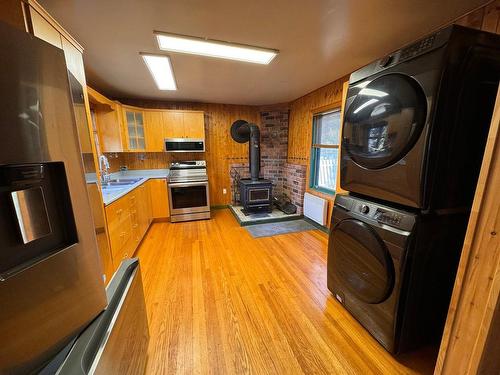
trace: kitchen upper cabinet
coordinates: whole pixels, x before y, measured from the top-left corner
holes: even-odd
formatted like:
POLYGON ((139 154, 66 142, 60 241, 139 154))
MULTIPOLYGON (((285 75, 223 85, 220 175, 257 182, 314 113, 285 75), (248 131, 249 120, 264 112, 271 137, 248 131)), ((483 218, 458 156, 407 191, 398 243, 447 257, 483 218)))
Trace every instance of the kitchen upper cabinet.
POLYGON ((93 152, 91 140, 91 135, 87 113, 85 93, 86 82, 83 59, 82 53, 69 41, 63 36, 61 36, 62 48, 64 52, 67 67, 70 77, 70 83, 73 94, 73 107, 80 144, 82 153, 87 154, 92 154, 93 152), (78 90, 74 89, 78 86, 78 90))
POLYGON ((144 123, 144 115, 142 111, 134 110, 124 106, 123 108, 124 122, 126 134, 127 144, 127 151, 146 151, 146 145, 144 123))
POLYGON ((66 64, 70 77, 70 81, 73 97, 73 107, 80 144, 82 153, 89 154, 93 153, 90 135, 90 131, 86 105, 86 82, 82 51, 76 47, 71 37, 67 34, 63 34, 51 23, 51 19, 49 15, 45 13, 41 13, 33 7, 29 7, 29 14, 32 26, 33 34, 37 37, 63 50, 66 64), (74 91, 75 84, 82 87, 78 91, 74 91))
POLYGON ((122 117, 122 109, 120 103, 110 100, 90 87, 88 87, 87 90, 94 117, 96 129, 98 134, 100 151, 103 153, 122 152, 126 150, 126 140, 122 117))
POLYGON ((186 138, 205 139, 204 118, 204 111, 158 110, 146 109, 124 105, 118 102, 110 100, 88 86, 89 97, 92 104, 99 136, 100 148, 102 153, 117 152, 161 152, 165 151, 164 139, 169 138, 186 138))
POLYGON ((204 120, 204 112, 183 112, 183 125, 185 134, 185 138, 205 139, 204 120))
POLYGON ((165 138, 189 138, 204 139, 204 113, 197 111, 169 111, 164 113, 165 138))
POLYGON ((120 105, 118 104, 113 104, 110 106, 94 106, 94 110, 99 138, 100 148, 101 152, 105 153, 116 152, 121 152, 125 151, 125 146, 126 142, 121 119, 122 115, 120 105))
POLYGON ((43 16, 36 10, 30 6, 30 16, 31 22, 33 29, 33 34, 37 37, 57 47, 62 49, 63 47, 60 32, 43 16))
POLYGON ((64 52, 67 68, 80 84, 84 87, 86 86, 86 82, 84 66, 82 53, 69 41, 63 36, 61 36, 62 48, 64 52))
POLYGON ((152 179, 147 182, 148 185, 149 183, 151 201, 152 203, 152 217, 155 219, 159 219, 166 218, 170 216, 169 209, 169 205, 167 184, 167 180, 164 178, 162 179, 152 179))
POLYGON ((165 138, 185 138, 184 116, 182 112, 168 111, 163 112, 163 125, 165 134, 165 138))
POLYGON ((153 152, 161 152, 165 150, 164 140, 167 138, 189 138, 204 139, 204 113, 197 111, 145 110, 144 113, 144 120, 146 144, 146 151, 153 152))
POLYGON ((146 151, 151 152, 160 152, 164 151, 165 146, 164 145, 165 131, 162 111, 144 111, 144 126, 146 142, 146 151))

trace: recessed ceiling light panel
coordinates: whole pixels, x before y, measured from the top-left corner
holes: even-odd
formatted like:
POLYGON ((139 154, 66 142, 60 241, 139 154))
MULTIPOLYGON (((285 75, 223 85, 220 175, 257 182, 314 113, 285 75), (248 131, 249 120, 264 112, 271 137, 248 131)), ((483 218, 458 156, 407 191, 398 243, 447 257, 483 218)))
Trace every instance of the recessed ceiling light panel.
POLYGON ((167 33, 155 32, 159 47, 162 50, 181 53, 192 54, 220 58, 235 60, 260 64, 269 64, 274 58, 278 54, 278 50, 267 49, 256 47, 230 43, 204 39, 167 33))
POLYGON ((177 90, 177 87, 172 67, 170 60, 168 56, 151 54, 141 53, 143 59, 157 85, 160 90, 177 90))

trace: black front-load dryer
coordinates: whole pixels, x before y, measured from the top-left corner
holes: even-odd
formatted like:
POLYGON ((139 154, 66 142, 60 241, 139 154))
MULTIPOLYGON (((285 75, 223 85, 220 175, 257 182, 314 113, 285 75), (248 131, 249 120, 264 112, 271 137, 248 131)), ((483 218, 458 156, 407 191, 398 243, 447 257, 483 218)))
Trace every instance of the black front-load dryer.
POLYGON ((351 74, 347 96, 342 134, 340 186, 346 190, 369 197, 423 210, 468 207, 471 203, 480 167, 500 75, 500 36, 456 26, 452 26, 419 41, 351 74))
POLYGON ((391 353, 400 353, 437 340, 441 337, 457 268, 464 231, 467 221, 467 215, 461 214, 442 216, 415 214, 348 195, 336 195, 333 211, 328 248, 328 288, 339 302, 391 353))

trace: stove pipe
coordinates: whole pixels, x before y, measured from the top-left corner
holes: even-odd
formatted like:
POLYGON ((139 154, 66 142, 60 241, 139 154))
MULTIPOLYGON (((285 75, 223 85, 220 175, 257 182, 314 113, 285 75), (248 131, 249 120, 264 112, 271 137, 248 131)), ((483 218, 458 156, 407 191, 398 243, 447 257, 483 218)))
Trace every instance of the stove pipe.
POLYGON ((236 120, 231 127, 231 135, 234 140, 239 143, 244 143, 249 142, 249 168, 252 181, 258 181, 260 172, 260 130, 257 125, 243 120, 236 120))

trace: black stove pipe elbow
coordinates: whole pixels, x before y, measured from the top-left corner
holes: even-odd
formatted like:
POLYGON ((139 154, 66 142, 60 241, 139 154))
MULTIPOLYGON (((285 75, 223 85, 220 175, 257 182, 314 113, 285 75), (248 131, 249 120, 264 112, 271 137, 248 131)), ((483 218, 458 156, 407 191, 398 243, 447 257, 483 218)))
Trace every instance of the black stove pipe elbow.
POLYGON ((249 142, 249 168, 252 181, 258 181, 260 173, 260 129, 256 124, 250 123, 243 120, 236 120, 231 127, 231 135, 234 140, 239 143, 244 143, 249 142))

